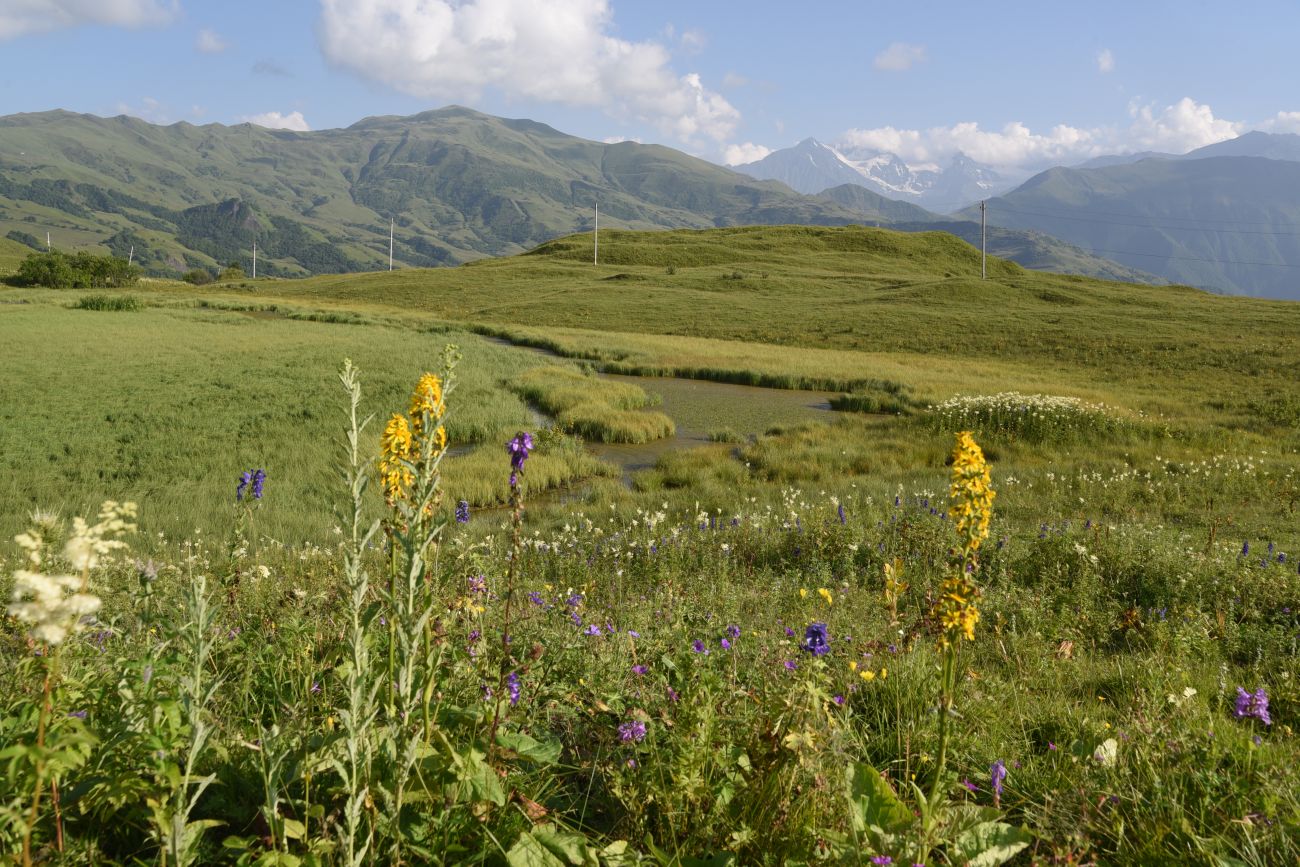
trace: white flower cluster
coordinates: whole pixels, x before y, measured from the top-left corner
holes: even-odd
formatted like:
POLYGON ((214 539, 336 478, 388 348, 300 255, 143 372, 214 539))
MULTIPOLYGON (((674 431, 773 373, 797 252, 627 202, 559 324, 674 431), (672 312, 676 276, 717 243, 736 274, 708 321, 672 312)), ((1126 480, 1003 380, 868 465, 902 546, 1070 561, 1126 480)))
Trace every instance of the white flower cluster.
POLYGON ((943 414, 964 415, 968 414, 985 415, 999 413, 1050 415, 1109 414, 1105 404, 1087 402, 1075 397, 1038 394, 1028 395, 1013 391, 989 395, 956 395, 930 409, 943 414))
POLYGON ((970 429, 1039 438, 1072 433, 1093 433, 1118 430, 1130 423, 1116 416, 1110 407, 1099 403, 1091 403, 1075 397, 1010 392, 991 395, 965 395, 955 396, 929 409, 941 421, 946 429, 970 429))
POLYGON ((72 535, 63 547, 63 556, 80 575, 49 574, 39 571, 47 548, 47 538, 56 529, 56 522, 49 516, 36 516, 36 526, 29 532, 15 537, 15 541, 26 553, 30 569, 15 570, 14 577, 13 603, 7 609, 10 615, 32 626, 30 634, 33 640, 54 645, 62 643, 68 635, 79 628, 81 619, 96 612, 101 604, 99 598, 87 592, 90 572, 108 554, 127 546, 116 537, 134 530, 135 504, 108 501, 102 506, 95 525, 89 525, 80 517, 74 519, 72 535))

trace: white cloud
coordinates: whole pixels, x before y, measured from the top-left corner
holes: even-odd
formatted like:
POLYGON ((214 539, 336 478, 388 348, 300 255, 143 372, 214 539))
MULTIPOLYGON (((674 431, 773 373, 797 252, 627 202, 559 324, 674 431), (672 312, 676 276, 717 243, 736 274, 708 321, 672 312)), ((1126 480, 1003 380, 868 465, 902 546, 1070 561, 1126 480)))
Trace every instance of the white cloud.
MULTIPOLYGON (((898 129, 890 126, 868 129, 850 129, 839 138, 836 145, 850 157, 863 158, 879 152, 890 152, 911 163, 944 163, 960 151, 975 160, 1008 171, 1041 169, 1051 165, 1072 164, 1101 154, 1156 150, 1182 153, 1201 146, 1237 136, 1246 128, 1244 124, 1215 117, 1210 107, 1186 98, 1157 112, 1151 105, 1130 104, 1131 123, 1126 127, 1083 128, 1062 124, 1037 133, 1021 122, 1008 123, 999 130, 985 130, 970 121, 922 130, 898 129)), ((1291 118, 1280 112, 1276 123, 1293 122, 1300 128, 1300 111, 1291 118)))
POLYGON ((1130 104, 1130 115, 1134 120, 1127 137, 1134 150, 1158 150, 1180 153, 1240 135, 1246 128, 1246 124, 1215 117, 1210 106, 1196 103, 1192 98, 1186 97, 1156 113, 1150 105, 1142 106, 1135 103, 1130 104))
POLYGON ((1273 133, 1300 133, 1300 111, 1280 111, 1273 117, 1258 126, 1262 131, 1273 133))
POLYGON ((1099 72, 1106 74, 1112 72, 1115 67, 1115 60, 1113 54, 1110 49, 1104 49, 1096 56, 1096 61, 1099 72))
POLYGON ((220 53, 226 50, 228 46, 221 36, 213 30, 205 28, 200 31, 196 40, 196 47, 201 53, 212 54, 220 53))
POLYGON ((133 28, 162 25, 172 20, 179 13, 179 3, 175 0, 0 0, 0 41, 29 33, 44 32, 87 24, 93 24, 133 28))
POLYGON ((924 62, 927 58, 926 48, 922 45, 894 42, 874 58, 873 64, 876 69, 892 71, 901 71, 906 70, 918 63, 924 62))
POLYGON ((679 74, 671 68, 669 49, 654 41, 633 42, 612 36, 613 17, 608 0, 549 0, 544 4, 529 0, 321 0, 320 38, 324 54, 333 62, 406 93, 423 98, 475 100, 483 90, 494 87, 509 97, 600 108, 618 119, 648 122, 687 143, 702 137, 724 142, 738 124, 741 114, 719 94, 704 87, 697 74, 679 74))
POLYGON ((238 117, 238 121, 249 123, 270 129, 283 129, 301 132, 310 131, 310 127, 300 111, 295 111, 288 114, 274 111, 254 115, 238 117))
POLYGON ((772 149, 762 145, 750 142, 746 142, 742 144, 733 144, 726 147, 723 154, 723 163, 728 166, 733 166, 756 161, 762 159, 772 153, 772 149))
POLYGON ((638 143, 642 143, 641 139, 633 137, 621 136, 616 135, 602 138, 602 142, 606 144, 614 144, 627 142, 638 143))
POLYGON ((724 76, 722 82, 722 86, 727 89, 732 89, 746 86, 749 82, 748 78, 733 71, 728 71, 724 76))
POLYGON ((707 44, 707 37, 703 32, 696 30, 686 30, 681 34, 680 43, 682 49, 690 53, 697 53, 703 50, 707 44))

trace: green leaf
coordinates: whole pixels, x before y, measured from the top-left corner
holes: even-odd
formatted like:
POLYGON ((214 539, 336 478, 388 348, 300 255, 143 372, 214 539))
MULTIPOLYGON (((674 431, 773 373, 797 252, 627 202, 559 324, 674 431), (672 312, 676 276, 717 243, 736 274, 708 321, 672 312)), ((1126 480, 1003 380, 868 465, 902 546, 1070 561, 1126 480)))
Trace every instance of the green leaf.
POLYGON ((558 761, 562 752, 562 746, 559 741, 554 740, 542 742, 522 732, 502 730, 497 736, 497 744, 506 749, 511 750, 520 756, 540 765, 553 765, 558 761))
POLYGON ((1017 828, 1002 822, 984 822, 957 837, 948 848, 949 861, 969 867, 995 867, 1008 861, 1027 846, 1034 839, 1025 826, 1017 828))
POLYGON ((512 867, 569 867, 566 863, 555 856, 530 832, 523 832, 516 843, 506 854, 506 863, 512 867))
POLYGON ((567 864, 577 867, 599 867, 599 861, 594 851, 587 844, 587 839, 579 833, 559 831, 552 825, 543 825, 534 828, 531 833, 549 852, 567 864))
POLYGON ((462 782, 468 783, 477 799, 490 802, 498 806, 503 806, 507 800, 496 771, 485 761, 486 755, 473 747, 462 753, 458 752, 452 754, 456 778, 462 782))
POLYGON ((864 763, 851 764, 847 771, 848 795, 854 807, 851 818, 855 830, 861 834, 873 826, 889 833, 897 833, 911 826, 914 820, 913 814, 898 797, 891 787, 874 768, 864 763))

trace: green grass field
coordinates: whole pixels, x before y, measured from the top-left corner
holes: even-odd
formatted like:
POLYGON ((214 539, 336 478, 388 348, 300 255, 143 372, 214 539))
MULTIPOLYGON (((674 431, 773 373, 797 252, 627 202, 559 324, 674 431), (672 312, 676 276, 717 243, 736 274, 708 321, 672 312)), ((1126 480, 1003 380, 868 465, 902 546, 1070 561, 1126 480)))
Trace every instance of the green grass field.
MULTIPOLYGON (((35 790, 44 791, 30 838, 38 860, 290 864, 358 864, 360 840, 376 861, 503 864, 900 864, 1280 864, 1300 861, 1300 680, 1300 306, 1030 273, 1000 262, 981 283, 972 249, 933 235, 780 228, 609 235, 607 265, 584 264, 591 238, 565 238, 525 256, 450 269, 222 285, 140 284, 141 310, 74 310, 83 293, 0 288, 0 520, 6 537, 44 521, 50 570, 70 569, 48 511, 91 517, 103 499, 138 500, 140 533, 87 580, 105 607, 53 657, 41 654, 14 617, 0 631, 0 750, 9 746, 0 851, 19 853, 35 790), (644 412, 653 390, 595 378, 590 368, 906 397, 901 413, 840 412, 833 421, 718 432, 719 443, 666 454, 627 485, 569 435, 539 430, 521 393, 559 413, 577 398, 600 399, 602 421, 644 412), (359 439, 358 464, 374 469, 381 426, 450 342, 463 352, 446 422, 454 450, 441 465, 443 537, 433 548, 400 539, 426 525, 419 511, 390 515, 372 488, 354 504, 341 477, 347 399, 336 375, 345 357, 361 369, 361 412, 377 418, 359 439), (952 669, 937 646, 936 604, 957 569, 949 465, 956 428, 970 426, 990 461, 994 516, 974 572, 980 620, 952 669), (521 428, 538 434, 523 474, 522 526, 511 526, 511 497, 505 440, 521 428), (265 497, 246 509, 233 502, 240 471, 266 469, 265 497), (1237 716, 1238 687, 1267 692, 1271 722, 1237 716), (1088 402, 1011 398, 928 409, 949 398, 1012 391, 1088 402), (947 671, 959 686, 943 749, 936 721, 947 671), (931 825, 915 820, 916 794, 938 776, 931 825), (824 656, 800 648, 810 625, 825 624, 830 643, 824 656), (386 516, 400 543, 361 539, 371 520, 386 516), (567 359, 500 344, 483 333, 550 349, 567 359), (468 525, 449 521, 457 500, 474 503, 468 525), (1005 789, 995 797, 989 767, 1006 765, 1005 789), (49 661, 61 672, 42 713, 49 661), (51 752, 32 748, 43 717, 51 752)), ((1 545, 3 594, 24 562, 17 545, 1 545)))

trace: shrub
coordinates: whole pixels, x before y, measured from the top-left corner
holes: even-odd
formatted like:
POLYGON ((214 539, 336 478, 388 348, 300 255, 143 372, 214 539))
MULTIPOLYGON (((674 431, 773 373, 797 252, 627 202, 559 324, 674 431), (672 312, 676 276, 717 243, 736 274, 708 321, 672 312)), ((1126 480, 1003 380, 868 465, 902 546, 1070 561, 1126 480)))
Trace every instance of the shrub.
POLYGON ((84 252, 71 255, 56 251, 30 254, 19 266, 18 277, 24 284, 54 288, 81 288, 120 287, 136 284, 141 274, 141 269, 120 258, 109 256, 98 256, 84 252))
POLYGON ((181 279, 186 282, 195 285, 204 285, 212 283, 214 279, 211 273, 205 269, 199 268, 194 268, 184 273, 181 279))

